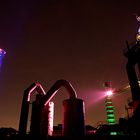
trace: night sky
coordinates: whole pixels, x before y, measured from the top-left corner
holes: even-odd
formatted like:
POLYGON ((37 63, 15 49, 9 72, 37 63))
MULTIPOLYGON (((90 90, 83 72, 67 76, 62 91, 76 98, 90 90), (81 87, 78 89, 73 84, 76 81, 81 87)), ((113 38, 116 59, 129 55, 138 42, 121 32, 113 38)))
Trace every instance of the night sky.
MULTIPOLYGON (((7 53, 4 58, 2 66, 0 69, 0 127, 12 127, 18 129, 21 106, 24 90, 34 82, 39 82, 47 92, 56 81, 60 79, 64 79, 70 82, 75 89, 79 98, 85 100, 85 119, 86 123, 95 126, 97 122, 106 120, 104 90, 103 83, 106 81, 111 81, 113 88, 119 88, 128 83, 125 67, 127 60, 123 55, 123 51, 126 47, 126 41, 131 42, 135 41, 135 37, 139 26, 134 14, 140 14, 140 0, 129 1, 131 0, 101 0, 48 0, 40 1, 42 0, 17 1, 6 0, 0 3, 0 47, 4 49, 7 53)), ((62 122, 62 100, 69 98, 68 94, 65 88, 61 88, 52 101, 55 103, 54 126, 62 122)), ((125 105, 127 102, 127 98, 131 97, 131 93, 128 93, 113 97, 113 102, 115 109, 116 121, 121 117, 126 116, 125 105)))

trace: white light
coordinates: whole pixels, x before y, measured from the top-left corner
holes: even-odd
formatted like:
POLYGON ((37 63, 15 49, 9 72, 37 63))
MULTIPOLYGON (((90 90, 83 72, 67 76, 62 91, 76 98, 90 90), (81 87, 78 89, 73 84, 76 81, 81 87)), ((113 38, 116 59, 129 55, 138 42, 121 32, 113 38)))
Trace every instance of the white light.
POLYGON ((110 90, 105 93, 107 94, 105 95, 110 96, 114 93, 110 90))

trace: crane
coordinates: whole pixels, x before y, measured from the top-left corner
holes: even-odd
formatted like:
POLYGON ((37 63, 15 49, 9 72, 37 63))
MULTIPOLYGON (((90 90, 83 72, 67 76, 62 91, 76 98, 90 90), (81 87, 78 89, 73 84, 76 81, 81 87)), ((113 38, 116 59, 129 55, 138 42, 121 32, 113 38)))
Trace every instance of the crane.
MULTIPOLYGON (((126 106, 125 104, 125 109, 127 112, 127 118, 129 119, 132 114, 133 116, 134 111, 137 107, 137 102, 133 102, 132 99, 130 100, 128 100, 128 104, 126 106)), ((130 86, 128 82, 127 84, 118 89, 113 90, 114 97, 115 96, 121 95, 129 92, 127 91, 130 91, 130 86)), ((140 81, 138 81, 139 86, 140 88, 140 81)))
MULTIPOLYGON (((115 122, 114 107, 112 101, 112 95, 115 96, 121 95, 126 93, 130 90, 130 86, 129 83, 128 83, 120 88, 116 89, 112 89, 111 83, 109 82, 105 82, 104 85, 106 89, 106 96, 105 105, 106 109, 107 119, 108 124, 114 124, 115 122)), ((125 108, 127 112, 127 114, 128 120, 130 116, 129 111, 130 110, 131 110, 131 114, 133 114, 133 112, 135 109, 136 105, 131 101, 129 101, 128 104, 128 106, 125 105, 125 108)), ((139 85, 140 87, 140 81, 138 81, 139 85)))
MULTIPOLYGON (((125 93, 130 90, 130 86, 128 82, 127 84, 121 87, 122 88, 115 89, 112 91, 115 96, 125 93)), ((140 87, 140 81, 138 81, 139 85, 140 87)))
MULTIPOLYGON (((110 125, 115 124, 115 121, 114 108, 112 101, 112 96, 117 96, 125 93, 130 90, 130 86, 129 83, 128 83, 120 88, 116 89, 112 89, 112 87, 111 82, 105 82, 104 85, 106 92, 105 109, 106 107, 107 123, 110 125)), ((131 110, 131 114, 133 114, 133 109, 134 111, 135 106, 132 101, 128 103, 128 106, 125 106, 125 110, 126 108, 128 119, 130 115, 129 114, 129 110, 131 110)), ((140 87, 140 81, 138 81, 139 85, 140 87)))

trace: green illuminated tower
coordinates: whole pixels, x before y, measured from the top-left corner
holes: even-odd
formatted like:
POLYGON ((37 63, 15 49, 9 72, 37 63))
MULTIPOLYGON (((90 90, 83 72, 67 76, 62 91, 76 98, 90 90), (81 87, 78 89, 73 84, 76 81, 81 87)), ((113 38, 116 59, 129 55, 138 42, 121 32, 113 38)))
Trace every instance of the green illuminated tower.
POLYGON ((112 99, 111 95, 107 95, 105 102, 106 111, 107 115, 106 113, 107 117, 107 122, 110 126, 111 125, 115 124, 115 118, 114 111, 114 107, 112 103, 112 99))

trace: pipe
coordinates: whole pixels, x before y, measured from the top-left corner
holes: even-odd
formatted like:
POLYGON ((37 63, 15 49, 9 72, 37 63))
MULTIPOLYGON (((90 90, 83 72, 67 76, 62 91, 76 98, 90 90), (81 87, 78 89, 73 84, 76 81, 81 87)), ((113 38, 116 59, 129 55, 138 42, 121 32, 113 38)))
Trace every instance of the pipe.
POLYGON ((29 107, 31 96, 34 90, 37 90, 38 93, 43 96, 43 95, 47 95, 46 94, 44 90, 40 84, 38 83, 34 83, 32 84, 26 89, 25 89, 22 102, 21 112, 20 116, 19 129, 19 133, 20 135, 24 135, 26 134, 27 124, 28 117, 29 107))
POLYGON ((65 80, 62 79, 57 81, 56 82, 50 89, 43 98, 41 102, 41 105, 44 106, 47 104, 48 104, 48 103, 58 91, 62 85, 63 86, 67 89, 67 90, 69 94, 70 98, 70 99, 74 99, 77 98, 77 95, 75 90, 69 82, 65 80))

